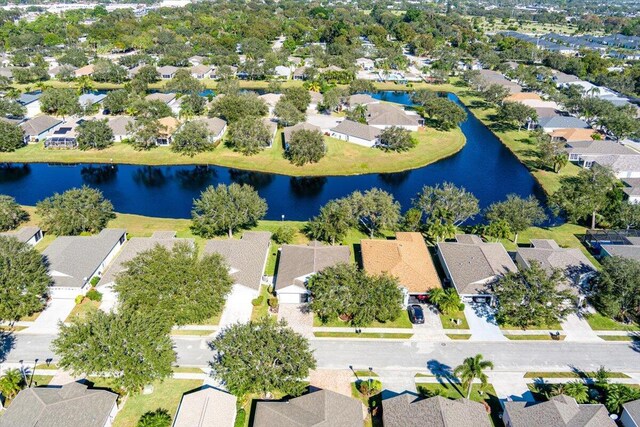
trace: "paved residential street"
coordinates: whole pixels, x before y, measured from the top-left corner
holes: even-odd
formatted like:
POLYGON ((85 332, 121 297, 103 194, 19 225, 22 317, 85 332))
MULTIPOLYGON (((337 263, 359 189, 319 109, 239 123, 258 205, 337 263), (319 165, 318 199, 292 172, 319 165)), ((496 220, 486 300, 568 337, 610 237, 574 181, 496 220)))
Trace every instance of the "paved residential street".
MULTIPOLYGON (((535 341, 491 342, 453 341, 448 342, 377 340, 316 339, 311 341, 319 368, 344 369, 351 365, 357 368, 372 367, 376 370, 387 369, 393 370, 436 371, 445 371, 459 365, 465 357, 481 353, 485 359, 493 361, 496 371, 514 372, 519 371, 563 370, 573 367, 585 370, 594 370, 603 364, 610 370, 640 373, 640 347, 627 343, 610 342, 592 343, 535 341)), ((6 362, 30 361, 37 358, 41 361, 55 357, 49 347, 53 335, 18 334, 14 336, 15 345, 6 358, 6 362)), ((196 337, 174 337, 179 365, 207 366, 212 354, 207 345, 207 339, 196 337)), ((0 354, 7 352, 5 348, 0 354)))

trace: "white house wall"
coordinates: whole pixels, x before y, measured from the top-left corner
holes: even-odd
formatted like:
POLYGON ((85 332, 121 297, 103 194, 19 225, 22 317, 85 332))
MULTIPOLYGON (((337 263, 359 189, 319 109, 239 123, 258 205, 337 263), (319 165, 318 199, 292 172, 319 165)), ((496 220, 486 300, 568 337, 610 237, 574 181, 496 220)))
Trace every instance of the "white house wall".
POLYGON ((355 137, 340 133, 336 132, 332 132, 331 136, 340 140, 341 140, 358 145, 370 148, 374 146, 376 142, 374 139, 373 141, 355 137))

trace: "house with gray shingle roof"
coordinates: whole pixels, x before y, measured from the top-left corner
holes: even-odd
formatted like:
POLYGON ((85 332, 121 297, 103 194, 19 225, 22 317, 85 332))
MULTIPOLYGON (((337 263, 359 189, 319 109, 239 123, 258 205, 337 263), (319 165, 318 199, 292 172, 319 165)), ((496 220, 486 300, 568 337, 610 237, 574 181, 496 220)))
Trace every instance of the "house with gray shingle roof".
POLYGON ((314 274, 328 267, 343 263, 351 263, 350 248, 346 246, 325 246, 315 240, 307 245, 283 245, 280 251, 278 268, 275 280, 276 295, 281 303, 299 303, 307 301, 309 293, 306 287, 307 280, 314 274))
POLYGON ((640 399, 623 404, 623 411, 620 417, 620 420, 623 426, 624 427, 640 427, 640 399))
POLYGON ((114 258, 126 240, 126 230, 122 229, 102 229, 99 234, 91 236, 61 236, 55 240, 42 252, 49 266, 49 273, 53 280, 50 295, 55 298, 74 298, 88 290, 91 278, 95 276, 101 276, 109 264, 114 258))
POLYGON ((40 98, 42 95, 42 91, 36 91, 34 92, 29 92, 21 94, 16 101, 27 109, 26 117, 34 117, 40 113, 40 98))
POLYGON ((624 191, 627 196, 628 203, 636 203, 640 202, 640 178, 623 178, 622 181, 625 185, 622 190, 624 191))
POLYGON ((389 127, 400 127, 412 131, 417 131, 424 121, 418 114, 409 114, 403 109, 390 104, 382 103, 378 103, 376 104, 371 104, 367 106, 367 115, 366 119, 368 124, 379 129, 385 129, 389 127))
MULTIPOLYGON (((612 169, 616 177, 620 179, 627 178, 640 178, 640 153, 636 154, 626 155, 617 154, 604 156, 600 156, 592 160, 592 162, 612 169)), ((588 156, 586 161, 589 161, 588 156)))
POLYGON ((305 130, 322 132, 320 127, 307 122, 303 122, 297 124, 293 126, 285 127, 283 130, 283 142, 286 149, 288 146, 288 141, 290 141, 292 137, 294 132, 301 130, 305 130))
POLYGON ((221 118, 215 117, 210 118, 201 118, 194 120, 197 122, 203 123, 207 129, 209 133, 209 137, 208 138, 209 142, 214 143, 220 140, 223 136, 227 128, 227 122, 221 118))
POLYGON ((117 116, 109 119, 108 124, 112 131, 116 142, 120 142, 125 139, 130 138, 130 133, 128 129, 129 125, 135 121, 134 117, 126 116, 117 116))
POLYGON ((34 246, 41 240, 43 236, 43 232, 39 227, 35 226, 26 226, 28 227, 23 227, 17 230, 0 233, 0 235, 8 237, 13 237, 22 242, 34 246))
POLYGON ((226 392, 207 385, 198 389, 184 394, 179 405, 172 427, 233 427, 235 422, 236 414, 236 397, 226 392))
POLYGON ((367 106, 373 104, 379 104, 380 100, 374 98, 368 94, 355 94, 350 96, 346 100, 346 104, 347 108, 351 109, 358 105, 362 105, 367 106))
POLYGON ((48 136, 50 132, 54 131, 57 127, 63 123, 63 121, 54 117, 46 115, 39 115, 20 124, 23 130, 24 134, 25 143, 36 143, 43 140, 48 136))
POLYGON ((408 393, 404 393, 382 401, 383 417, 383 426, 388 427, 421 427, 427 425, 431 427, 488 427, 492 425, 486 409, 483 404, 462 398, 455 400, 449 399, 439 396, 423 399, 408 393))
POLYGON ((35 387, 23 389, 16 397, 0 418, 0 427, 110 427, 118 411, 117 402, 118 394, 102 389, 93 389, 84 384, 77 382, 72 382, 59 387, 35 387))
POLYGON ((601 404, 578 404, 574 398, 564 395, 558 395, 545 402, 537 403, 506 401, 504 405, 503 421, 506 427, 534 427, 538 426, 553 427, 615 427, 616 423, 611 419, 605 406, 601 404))
POLYGON ((362 427, 364 421, 361 401, 329 390, 318 390, 299 397, 283 401, 258 401, 255 406, 253 427, 271 427, 275 426, 286 427, 302 426, 309 427, 362 427))
POLYGON ((329 131, 332 137, 348 142, 367 147, 372 147, 378 143, 380 135, 383 132, 378 128, 365 124, 360 123, 350 120, 344 120, 329 131))
POLYGON ((156 67, 159 74, 161 79, 172 79, 175 75, 179 68, 178 68, 174 66, 164 66, 160 67, 156 67))
POLYGON ((578 118, 571 116, 555 115, 555 116, 539 118, 538 125, 545 133, 549 133, 559 129, 567 129, 571 128, 582 129, 589 129, 591 126, 584 121, 578 118))
POLYGON ((518 247, 515 258, 517 265, 522 269, 529 268, 533 262, 538 263, 549 275, 555 270, 561 270, 565 277, 565 280, 557 285, 558 290, 567 291, 576 296, 580 302, 584 297, 582 290, 587 280, 592 277, 597 271, 595 267, 582 251, 577 248, 561 248, 555 240, 545 239, 531 239, 531 247, 518 247))
POLYGON ((565 149, 569 156, 569 161, 578 163, 583 167, 589 168, 598 158, 614 155, 630 155, 639 154, 636 151, 619 143, 608 140, 593 140, 589 141, 582 141, 566 142, 565 149))
POLYGON ((438 242, 437 247, 437 254, 446 276, 463 300, 481 301, 490 302, 494 296, 491 287, 503 274, 518 271, 516 266, 502 244, 484 242, 478 235, 456 235, 456 242, 438 242))
POLYGON ((197 79, 201 80, 207 78, 212 78, 212 74, 214 73, 212 66, 202 64, 198 64, 191 67, 190 70, 191 76, 197 79))

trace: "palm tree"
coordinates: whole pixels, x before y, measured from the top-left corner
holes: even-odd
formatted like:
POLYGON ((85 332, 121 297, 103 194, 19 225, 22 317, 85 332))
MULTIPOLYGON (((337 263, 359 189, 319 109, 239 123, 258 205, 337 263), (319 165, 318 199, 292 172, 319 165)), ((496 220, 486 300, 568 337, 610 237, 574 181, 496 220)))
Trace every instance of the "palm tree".
POLYGON ((137 424, 136 427, 169 427, 171 423, 171 417, 167 410, 159 408, 154 411, 150 411, 142 415, 137 424))
POLYGON ((347 117, 351 120, 361 123, 366 123, 366 120, 368 112, 367 105, 357 104, 354 108, 347 113, 347 117))
POLYGON ((621 409, 622 405, 627 402, 638 399, 640 398, 640 391, 623 384, 609 384, 605 387, 606 395, 605 404, 608 410, 613 413, 618 413, 621 409))
POLYGON ((583 382, 579 381, 572 381, 565 384, 564 389, 564 394, 574 398, 578 403, 586 403, 589 399, 589 390, 587 386, 583 382))
POLYGON ((13 399, 24 386, 23 377, 18 369, 8 369, 5 373, 0 379, 0 391, 9 399, 13 399))
POLYGON ((564 153, 559 153, 554 156, 553 158, 553 162, 554 172, 559 173, 561 169, 567 165, 568 163, 568 157, 567 153, 563 152, 564 153))
POLYGON ((478 354, 475 356, 464 359, 463 363, 455 368, 454 375, 459 378, 463 386, 467 388, 467 393, 466 398, 469 400, 474 380, 479 379, 481 383, 481 389, 485 387, 488 383, 488 377, 483 371, 488 368, 492 370, 494 366, 492 362, 484 360, 482 354, 478 354))
POLYGON ((428 294, 431 300, 438 308, 443 314, 450 314, 454 313, 459 310, 461 302, 460 298, 455 289, 451 288, 445 290, 438 288, 433 290, 428 294))
POLYGON ((91 91, 94 89, 94 85, 92 81, 89 77, 90 76, 82 76, 77 79, 77 86, 78 92, 79 94, 83 94, 91 91))
POLYGON ((309 91, 316 92, 320 92, 321 88, 321 86, 319 82, 317 81, 311 81, 310 83, 309 81, 307 87, 309 91))

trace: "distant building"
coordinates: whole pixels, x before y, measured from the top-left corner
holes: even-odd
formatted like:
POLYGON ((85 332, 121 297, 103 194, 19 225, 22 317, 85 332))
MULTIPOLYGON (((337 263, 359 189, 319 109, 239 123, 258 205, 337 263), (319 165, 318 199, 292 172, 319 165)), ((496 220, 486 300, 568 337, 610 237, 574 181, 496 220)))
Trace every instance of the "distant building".
POLYGON ((34 246, 43 238, 43 234, 42 230, 38 227, 34 226, 26 226, 14 231, 2 232, 0 235, 7 237, 11 237, 15 238, 19 241, 34 246))
POLYGON ((176 73, 179 69, 179 68, 172 66, 161 66, 163 67, 158 67, 157 70, 160 76, 160 78, 166 80, 174 78, 176 73))

